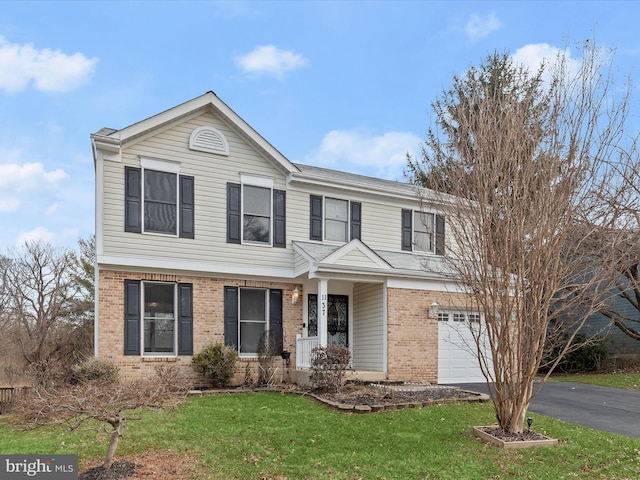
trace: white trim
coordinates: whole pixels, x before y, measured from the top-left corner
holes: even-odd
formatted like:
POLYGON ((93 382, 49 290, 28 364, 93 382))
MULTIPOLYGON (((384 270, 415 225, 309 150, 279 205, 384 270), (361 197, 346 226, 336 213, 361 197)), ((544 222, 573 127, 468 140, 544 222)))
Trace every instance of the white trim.
POLYGON ((171 271, 175 273, 212 275, 227 275, 233 278, 244 277, 257 278, 276 278, 289 279, 293 278, 293 268, 273 268, 265 267, 261 268, 254 265, 241 267, 237 265, 218 264, 213 262, 164 260, 159 259, 102 255, 97 258, 98 263, 105 269, 119 271, 136 268, 161 272, 171 271))
POLYGON ((274 179, 270 177, 263 177, 254 175, 246 174, 240 174, 241 184, 246 185, 266 188, 273 189, 274 185, 274 179))
POLYGON ((140 156, 140 164, 143 169, 147 169, 164 172, 171 173, 180 174, 180 162, 172 161, 163 159, 159 159, 148 157, 140 156))

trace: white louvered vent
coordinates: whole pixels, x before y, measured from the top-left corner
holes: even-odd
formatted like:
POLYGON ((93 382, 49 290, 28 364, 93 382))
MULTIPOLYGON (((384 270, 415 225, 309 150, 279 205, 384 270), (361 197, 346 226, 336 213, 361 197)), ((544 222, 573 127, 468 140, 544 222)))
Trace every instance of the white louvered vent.
POLYGON ((189 148, 193 150, 229 156, 229 145, 224 135, 218 130, 212 127, 204 126, 194 130, 191 135, 189 141, 189 148))

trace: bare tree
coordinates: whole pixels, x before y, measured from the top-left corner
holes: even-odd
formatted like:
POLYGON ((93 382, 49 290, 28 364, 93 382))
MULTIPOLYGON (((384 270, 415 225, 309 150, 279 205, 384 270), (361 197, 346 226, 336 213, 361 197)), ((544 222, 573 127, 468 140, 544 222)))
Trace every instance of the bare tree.
POLYGON ((75 384, 69 383, 52 386, 41 384, 34 387, 24 402, 20 403, 12 413, 13 423, 28 430, 51 425, 61 425, 71 430, 76 430, 90 421, 97 421, 100 425, 99 429, 106 430, 110 438, 103 465, 106 470, 111 467, 120 439, 123 435, 128 421, 140 419, 139 413, 141 409, 148 408, 159 409, 175 407, 186 399, 190 384, 175 368, 157 368, 155 376, 130 380, 121 380, 117 378, 117 367, 110 368, 103 360, 91 361, 103 370, 109 370, 115 374, 99 375, 95 378, 87 376, 77 379, 75 384))
POLYGON ((53 375, 52 367, 54 363, 68 361, 69 364, 75 363, 81 356, 90 352, 90 346, 78 337, 77 330, 79 314, 80 287, 76 280, 75 273, 77 261, 74 251, 53 248, 50 244, 39 242, 31 242, 14 251, 12 255, 5 258, 1 277, 3 305, 3 316, 8 326, 8 336, 14 344, 19 346, 23 358, 30 365, 49 370, 47 375, 53 375))
MULTIPOLYGON (((574 338, 590 314, 598 308, 604 286, 600 275, 584 275, 590 268, 590 255, 584 247, 603 227, 612 228, 616 221, 602 201, 602 192, 617 188, 615 167, 628 108, 629 88, 616 100, 608 64, 594 44, 587 42, 582 51, 582 63, 576 70, 564 54, 532 73, 518 64, 507 54, 491 54, 479 68, 470 67, 433 105, 438 123, 428 133, 420 160, 411 161, 410 170, 417 181, 428 179, 428 186, 440 192, 439 203, 444 207, 451 242, 448 246, 452 275, 468 293, 469 307, 482 313, 484 321, 472 329, 483 374, 494 386, 491 395, 501 427, 511 432, 522 432, 529 404, 540 388, 533 385, 550 338, 563 344, 554 346, 559 355, 549 367, 549 374, 568 350, 574 338), (554 325, 563 325, 568 335, 551 335, 554 325)), ((615 237, 609 238, 610 246, 618 242, 615 237)), ((612 261, 613 248, 606 251, 612 261)))

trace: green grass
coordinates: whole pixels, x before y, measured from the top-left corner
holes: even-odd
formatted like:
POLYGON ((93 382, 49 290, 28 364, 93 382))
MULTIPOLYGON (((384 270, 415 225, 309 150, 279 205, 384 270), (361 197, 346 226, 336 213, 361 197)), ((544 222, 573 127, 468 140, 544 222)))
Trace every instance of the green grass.
POLYGON ((555 375, 549 379, 552 381, 559 381, 574 382, 611 387, 640 391, 640 373, 621 373, 619 374, 584 374, 562 375, 555 375))
MULTIPOLYGON (((140 421, 131 423, 128 435, 122 439, 117 455, 154 449, 193 453, 199 461, 196 479, 256 479, 260 478, 323 479, 551 479, 577 478, 610 479, 640 478, 640 440, 595 431, 537 415, 533 416, 536 429, 562 441, 560 446, 521 450, 502 450, 476 440, 471 433, 471 426, 494 423, 493 410, 491 404, 464 404, 366 414, 344 414, 333 411, 306 398, 272 393, 222 395, 191 399, 177 411, 150 412, 140 421)), ((94 432, 72 433, 51 429, 34 432, 15 432, 0 423, 0 453, 78 453, 82 462, 88 458, 100 458, 106 450, 106 438, 94 432)))

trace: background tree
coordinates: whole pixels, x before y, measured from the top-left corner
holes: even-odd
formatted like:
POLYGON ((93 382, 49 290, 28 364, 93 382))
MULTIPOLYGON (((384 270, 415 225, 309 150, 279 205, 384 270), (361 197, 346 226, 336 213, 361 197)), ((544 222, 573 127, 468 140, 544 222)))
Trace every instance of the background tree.
MULTIPOLYGON (((501 426, 511 432, 522 432, 529 403, 538 391, 533 384, 550 339, 550 326, 559 325, 558 318, 571 319, 572 325, 563 324, 568 335, 553 335, 558 356, 550 366, 549 373, 571 345, 579 328, 597 307, 603 285, 601 276, 585 275, 590 259, 583 246, 602 228, 612 228, 615 220, 603 203, 601 193, 615 189, 615 166, 628 108, 628 88, 620 99, 615 99, 609 67, 596 47, 588 42, 582 50, 582 63, 577 70, 564 54, 532 73, 516 63, 507 53, 490 55, 478 68, 473 67, 453 79, 453 85, 433 105, 437 123, 428 132, 421 159, 411 160, 409 169, 415 181, 433 188, 446 215, 449 235, 449 253, 452 276, 469 295, 469 308, 482 312, 485 321, 472 329, 482 370, 488 382, 494 382, 491 394, 501 426)), ((619 241, 612 235, 610 246, 619 241)))
POLYGON ((33 368, 34 373, 46 373, 46 377, 52 378, 91 352, 91 337, 78 328, 84 320, 87 307, 82 287, 77 280, 78 259, 74 251, 63 249, 57 249, 45 242, 29 242, 3 259, 4 267, 0 273, 2 290, 2 317, 5 324, 6 338, 17 347, 25 362, 33 368))

